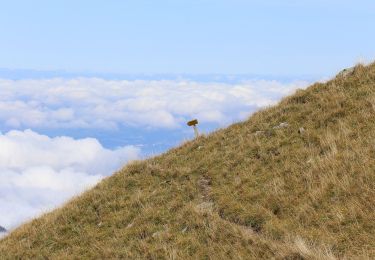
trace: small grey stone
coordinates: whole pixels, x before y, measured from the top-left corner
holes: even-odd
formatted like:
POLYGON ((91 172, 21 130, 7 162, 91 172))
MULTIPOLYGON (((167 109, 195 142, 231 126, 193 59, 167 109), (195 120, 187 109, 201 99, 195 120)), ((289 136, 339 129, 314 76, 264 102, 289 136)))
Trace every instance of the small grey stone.
POLYGON ((126 228, 130 228, 133 227, 134 223, 134 222, 130 223, 129 223, 126 228))
POLYGON ((200 204, 196 206, 197 211, 201 213, 205 213, 212 212, 214 204, 211 202, 204 202, 200 203, 200 204))
POLYGON ((256 131, 254 135, 257 136, 264 134, 264 131, 256 131))
POLYGON ((187 226, 180 232, 185 233, 187 231, 188 227, 187 226))
POLYGON ((154 238, 160 237, 163 233, 163 231, 158 231, 152 234, 153 239, 154 238))
POLYGON ((283 122, 281 123, 277 126, 273 127, 273 129, 277 129, 284 128, 288 127, 290 125, 286 122, 283 122))
POLYGON ((339 76, 344 77, 344 78, 352 74, 353 74, 353 73, 355 69, 354 67, 350 67, 352 68, 345 69, 341 71, 338 75, 339 76))
POLYGON ((306 130, 302 127, 300 127, 298 131, 299 134, 303 134, 305 131, 306 130))

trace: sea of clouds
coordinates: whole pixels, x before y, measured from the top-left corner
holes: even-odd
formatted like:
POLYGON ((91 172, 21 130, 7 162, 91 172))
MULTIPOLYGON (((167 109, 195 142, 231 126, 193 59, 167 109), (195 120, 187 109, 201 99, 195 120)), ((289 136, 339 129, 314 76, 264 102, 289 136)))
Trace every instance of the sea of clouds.
POLYGON ((205 122, 218 123, 226 123, 246 117, 256 108, 270 105, 276 102, 282 97, 299 87, 304 87, 306 82, 281 83, 277 81, 266 81, 262 80, 252 81, 236 84, 214 83, 201 83, 197 82, 168 80, 148 81, 141 80, 129 81, 124 80, 120 81, 91 78, 78 78, 76 79, 17 80, 0 80, 0 121, 4 126, 12 128, 95 128, 100 129, 117 128, 123 125, 128 125, 140 127, 173 128, 179 127, 189 118, 194 116, 205 122))
POLYGON ((284 96, 306 86, 307 82, 295 82, 283 83, 276 81, 256 80, 239 83, 208 83, 180 80, 107 80, 95 78, 80 78, 70 79, 54 78, 56 79, 18 80, 0 79, 0 127, 3 131, 0 135, 0 225, 11 229, 23 222, 61 204, 73 196, 94 185, 104 177, 109 175, 129 161, 142 157, 142 151, 134 145, 127 145, 109 149, 104 147, 99 140, 92 138, 74 138, 66 136, 51 137, 48 133, 58 129, 88 130, 105 134, 114 129, 124 129, 128 127, 143 129, 172 131, 185 125, 188 119, 197 118, 202 122, 215 124, 221 126, 244 119, 257 109, 274 104, 284 96), (43 129, 43 134, 34 129, 43 129))

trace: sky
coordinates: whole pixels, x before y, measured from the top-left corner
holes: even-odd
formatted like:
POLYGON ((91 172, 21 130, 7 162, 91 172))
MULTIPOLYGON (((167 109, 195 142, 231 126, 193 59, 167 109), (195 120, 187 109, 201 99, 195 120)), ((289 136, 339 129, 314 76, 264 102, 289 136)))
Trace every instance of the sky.
POLYGON ((372 28, 375 23, 375 4, 371 1, 275 1, 206 0, 110 1, 4 1, 0 2, 0 225, 10 230, 31 219, 61 205, 74 196, 88 189, 131 161, 157 155, 194 137, 194 131, 186 126, 186 122, 197 117, 199 121, 198 129, 203 134, 248 118, 255 111, 277 103, 280 99, 316 81, 325 81, 341 70, 361 62, 371 62, 375 56, 375 38, 372 28))
POLYGON ((153 74, 164 73, 182 73, 203 74, 207 73, 230 74, 252 73, 274 75, 329 75, 362 59, 373 59, 375 55, 375 35, 371 33, 375 20, 375 2, 370 0, 351 1, 295 0, 254 0, 161 0, 157 1, 145 0, 129 1, 61 0, 51 1, 45 0, 25 1, 15 0, 13 1, 1 1, 0 18, 0 68, 79 71, 153 74))

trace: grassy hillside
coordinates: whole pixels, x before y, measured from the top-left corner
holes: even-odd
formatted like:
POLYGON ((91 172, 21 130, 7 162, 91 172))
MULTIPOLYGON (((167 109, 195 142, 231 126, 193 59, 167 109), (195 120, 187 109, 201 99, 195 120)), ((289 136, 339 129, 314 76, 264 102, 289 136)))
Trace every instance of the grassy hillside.
POLYGON ((227 258, 244 259, 255 258, 298 259, 375 258, 375 64, 366 67, 359 66, 339 74, 336 78, 324 84, 318 83, 283 100, 278 105, 256 113, 248 120, 194 140, 155 158, 133 163, 66 205, 19 228, 0 242, 0 258, 81 258, 220 259, 227 258))

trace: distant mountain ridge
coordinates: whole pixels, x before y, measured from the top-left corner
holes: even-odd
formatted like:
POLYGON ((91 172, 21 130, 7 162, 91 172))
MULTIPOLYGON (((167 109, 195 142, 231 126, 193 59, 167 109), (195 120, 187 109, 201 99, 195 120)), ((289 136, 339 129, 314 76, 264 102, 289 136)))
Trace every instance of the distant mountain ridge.
POLYGON ((152 74, 138 73, 112 73, 90 72, 73 72, 61 70, 50 71, 46 70, 15 69, 0 68, 0 79, 20 80, 31 79, 38 80, 42 79, 59 78, 67 79, 80 78, 99 78, 109 80, 126 80, 130 81, 141 80, 149 81, 158 80, 185 81, 210 82, 233 83, 237 83, 252 80, 276 80, 282 82, 289 82, 297 80, 310 81, 316 80, 318 78, 322 78, 322 75, 291 75, 287 76, 283 75, 270 75, 250 73, 246 74, 237 74, 213 73, 197 74, 183 73, 185 74, 169 73, 156 73, 152 74))
POLYGON ((7 231, 4 227, 0 226, 0 233, 4 232, 8 232, 7 231))

